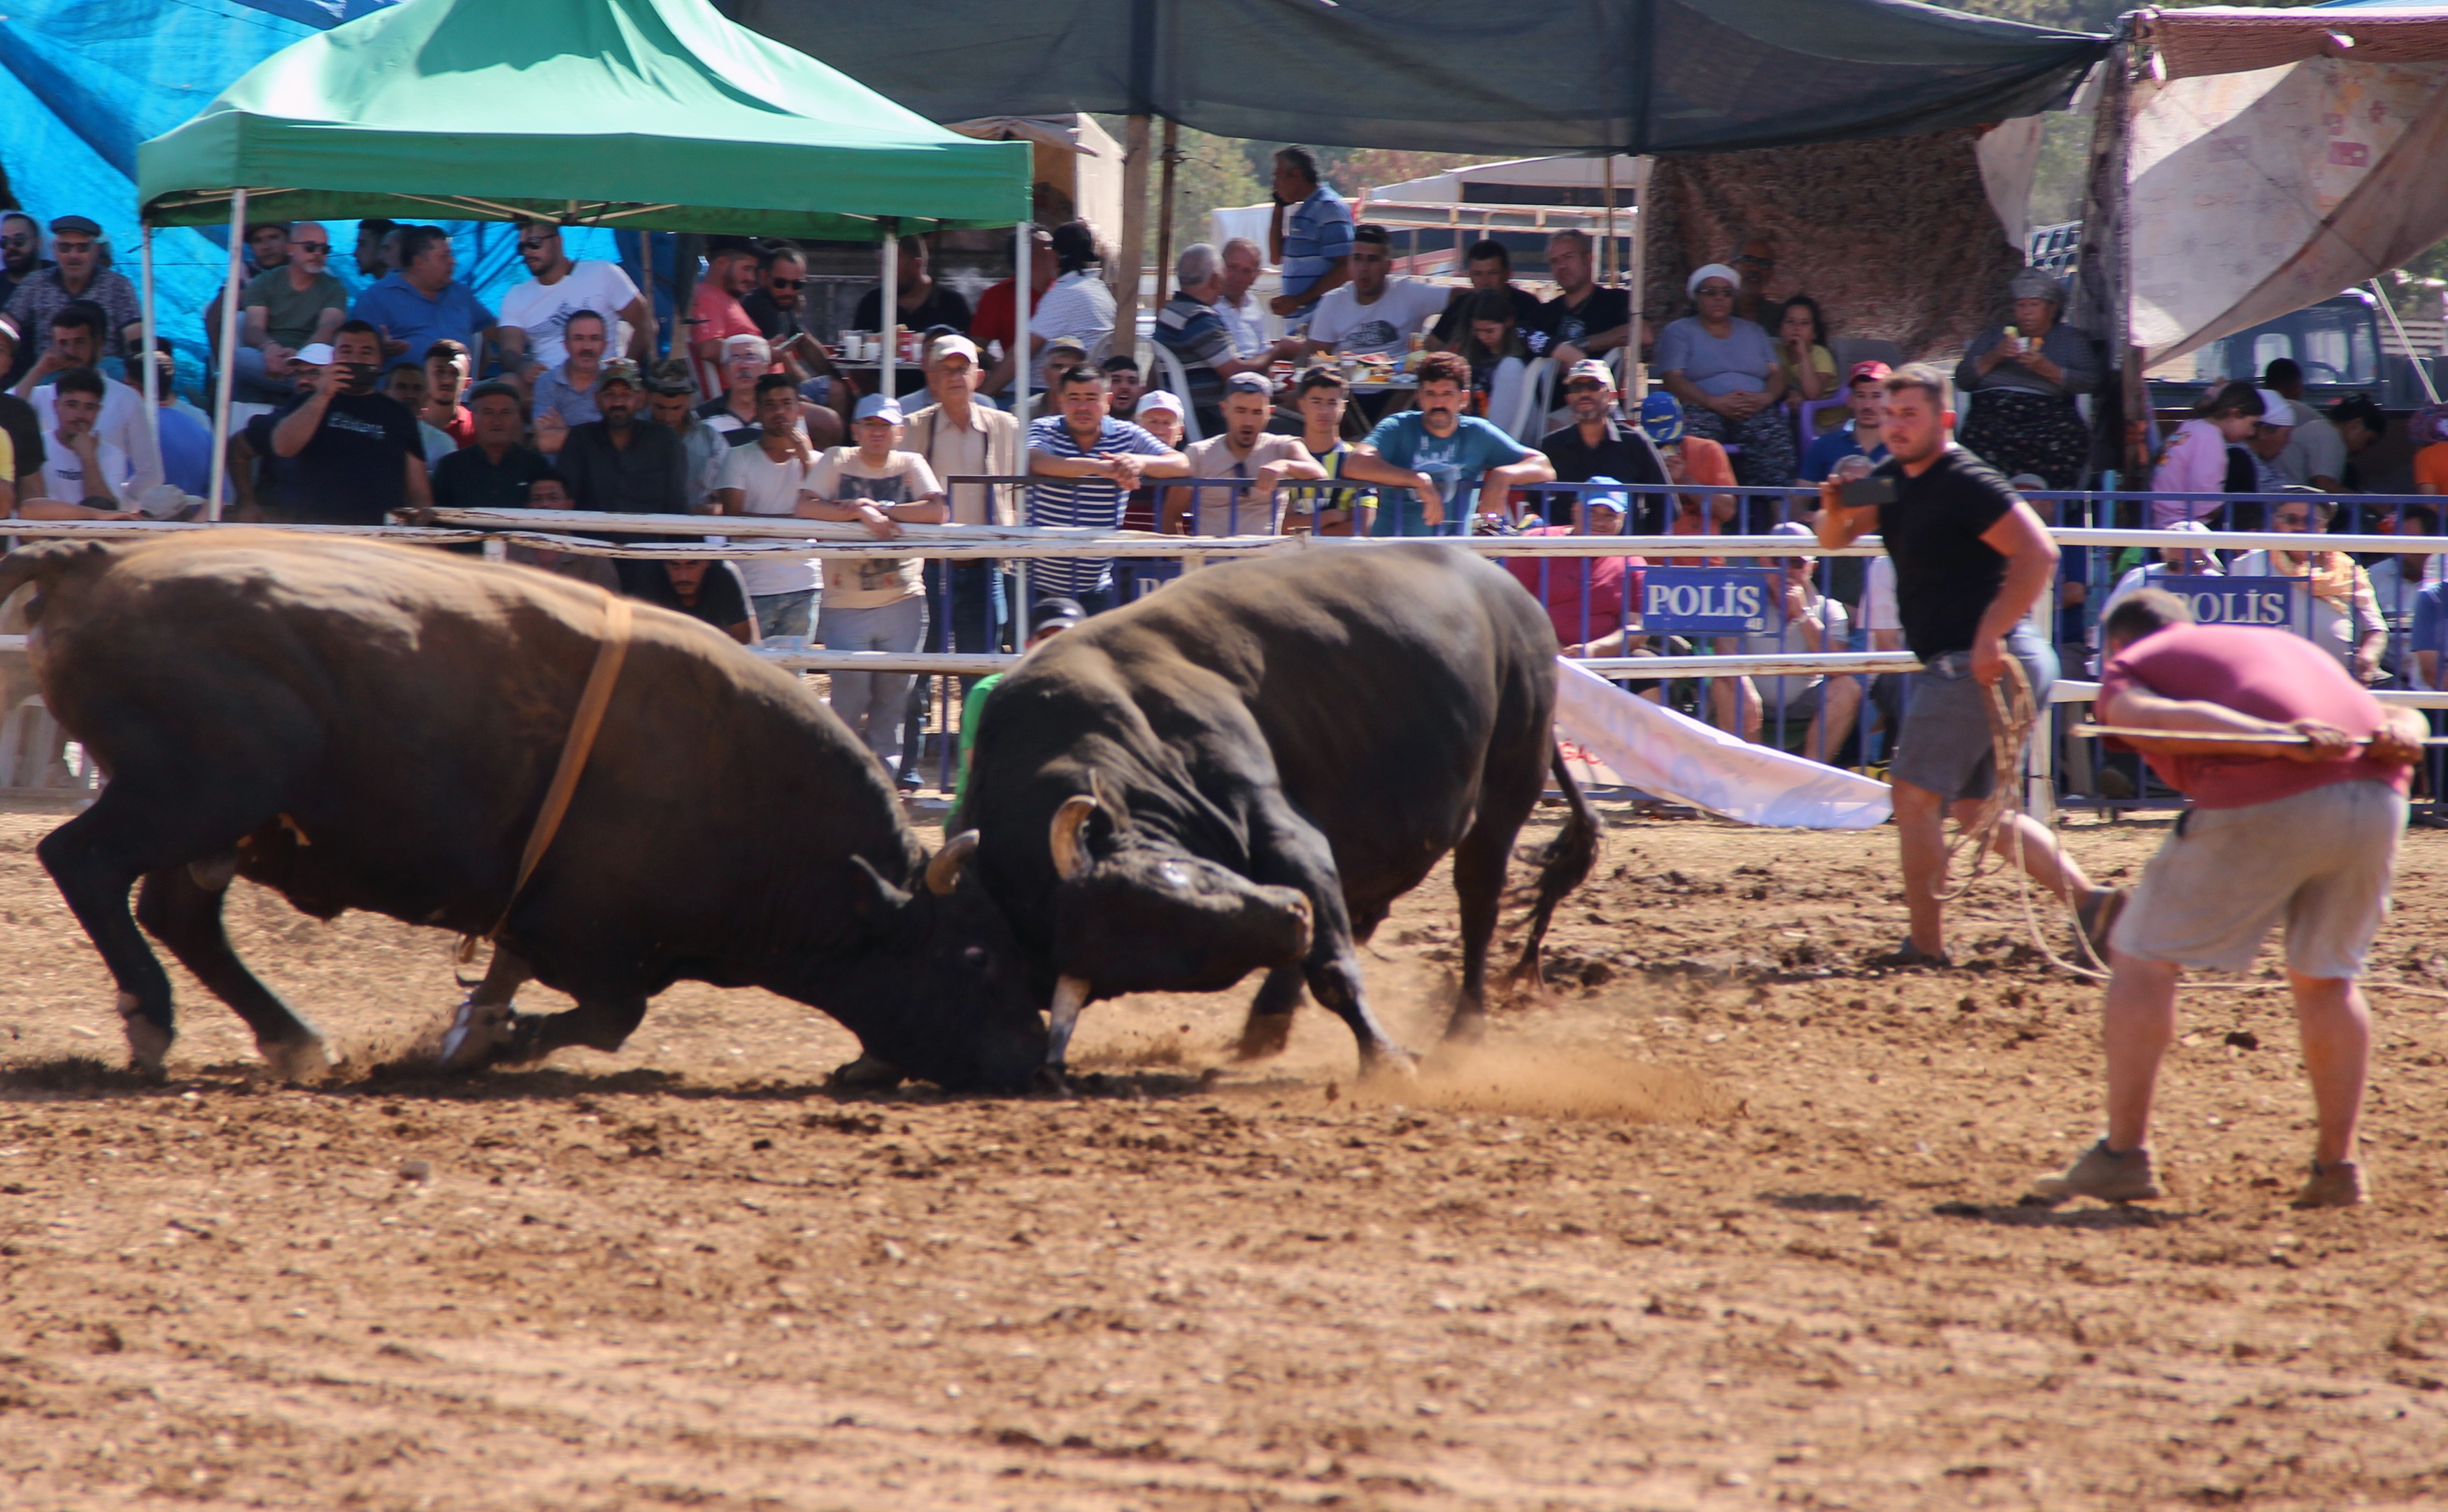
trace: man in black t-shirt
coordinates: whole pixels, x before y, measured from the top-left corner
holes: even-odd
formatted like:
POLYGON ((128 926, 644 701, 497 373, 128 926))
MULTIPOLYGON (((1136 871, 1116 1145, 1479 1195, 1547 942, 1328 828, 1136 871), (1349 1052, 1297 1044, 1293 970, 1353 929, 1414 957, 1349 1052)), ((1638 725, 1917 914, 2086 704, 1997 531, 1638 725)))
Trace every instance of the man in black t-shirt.
POLYGON ((555 475, 550 463, 539 452, 522 444, 526 410, 517 388, 504 380, 493 380, 478 386, 470 395, 473 435, 469 445, 443 457, 432 471, 431 491, 436 507, 466 508, 512 508, 532 507, 528 490, 536 480, 555 475))
MULTIPOLYGON (((2054 580, 2059 551, 2037 516, 1986 463, 1952 444, 1946 376, 1929 364, 1910 364, 1889 376, 1884 435, 1892 457, 1872 475, 1893 483, 1893 503, 1847 508, 1835 481, 1823 482, 1817 533, 1823 547, 1839 548, 1875 530, 1896 566, 1898 613, 1907 644, 1923 665, 1912 678, 1889 775, 1911 931, 1887 965, 1946 964, 1941 904, 1936 895, 1946 870, 1943 816, 1970 825, 1997 780, 2020 781, 2023 774, 1996 772, 1990 691, 2004 676, 2010 656, 2022 666, 2034 706, 2044 716, 2057 669, 2055 654, 2027 618, 2054 580)), ((2071 907, 2102 958, 2117 893, 2094 887, 2041 824, 2019 813, 1993 835, 1993 846, 2071 907)))
POLYGON ((743 644, 755 643, 755 615, 738 570, 730 561, 698 559, 623 563, 648 570, 622 573, 629 596, 703 621, 743 644))
MULTIPOLYGON (((901 237, 895 273, 897 312, 893 321, 902 331, 924 334, 942 328, 966 335, 971 321, 971 311, 964 296, 929 276, 928 244, 922 237, 901 237)), ((882 331, 881 286, 866 293, 855 308, 851 324, 855 330, 882 331)), ((926 385, 922 364, 906 362, 896 366, 896 395, 912 393, 926 385)))
POLYGON ((282 524, 380 525, 397 507, 429 506, 431 500, 417 421, 406 407, 373 389, 382 364, 382 336, 374 325, 354 320, 340 326, 329 350, 312 345, 297 354, 314 370, 313 387, 278 411, 251 419, 244 433, 248 447, 266 462, 255 507, 267 522, 282 524))
POLYGON ((1471 244, 1464 258, 1469 286, 1456 291, 1429 331, 1429 349, 1446 351, 1458 349, 1470 335, 1464 310, 1477 290, 1504 289, 1514 304, 1517 326, 1535 355, 1544 351, 1544 306, 1533 295, 1511 284, 1509 252, 1501 242, 1491 238, 1471 244))
MULTIPOLYGON (((1624 484, 1666 485, 1662 460, 1642 428, 1615 418, 1611 412, 1616 394, 1612 375, 1602 362, 1585 360, 1566 371, 1561 392, 1576 422, 1544 437, 1538 447, 1552 462, 1558 482, 1583 483, 1601 476, 1624 484)), ((1663 493, 1632 494, 1634 523, 1630 533, 1641 535, 1666 534, 1668 515, 1663 493)), ((1576 517, 1575 495, 1551 494, 1544 513, 1550 520, 1568 521, 1576 517)))
POLYGON ((1540 307, 1540 319, 1551 342, 1548 353, 1562 369, 1624 346, 1630 338, 1631 302, 1627 291, 1599 287, 1594 280, 1594 261, 1590 238, 1579 229, 1555 232, 1546 248, 1550 270, 1561 292, 1540 307))

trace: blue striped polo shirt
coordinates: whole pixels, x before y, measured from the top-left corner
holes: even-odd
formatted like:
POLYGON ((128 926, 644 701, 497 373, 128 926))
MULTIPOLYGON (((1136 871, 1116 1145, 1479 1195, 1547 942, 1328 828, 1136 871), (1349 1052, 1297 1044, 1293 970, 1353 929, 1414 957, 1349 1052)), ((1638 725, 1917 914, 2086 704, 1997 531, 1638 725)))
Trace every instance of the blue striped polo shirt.
MULTIPOLYGON (((1349 202, 1322 184, 1310 197, 1285 213, 1280 265, 1281 289, 1288 296, 1300 296, 1329 271, 1331 260, 1350 255, 1355 232, 1349 202)), ((1317 300, 1310 298, 1295 314, 1304 317, 1313 312, 1317 300)))
MULTIPOLYGON (((1039 479, 1030 486, 1027 524, 1032 526, 1081 526, 1108 532, 1119 529, 1126 497, 1116 484, 1100 476, 1077 479, 1039 479)), ((1162 456, 1170 450, 1157 437, 1134 424, 1104 418, 1094 445, 1082 449, 1059 412, 1030 422, 1029 450, 1066 460, 1110 451, 1162 456)), ((1030 592, 1071 596, 1106 590, 1112 586, 1112 559, 1055 558, 1032 560, 1028 565, 1030 592)))

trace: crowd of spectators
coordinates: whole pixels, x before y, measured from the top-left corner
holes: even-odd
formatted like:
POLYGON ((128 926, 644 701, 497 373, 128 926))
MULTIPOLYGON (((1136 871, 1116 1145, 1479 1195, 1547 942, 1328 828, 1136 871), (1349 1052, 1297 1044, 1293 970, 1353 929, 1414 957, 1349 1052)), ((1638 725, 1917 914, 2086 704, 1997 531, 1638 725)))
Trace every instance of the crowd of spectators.
MULTIPOLYGON (((528 276, 489 309, 460 275, 441 227, 365 220, 353 252, 360 293, 329 271, 335 243, 321 223, 250 225, 227 365, 247 417, 230 442, 238 518, 371 525, 404 505, 789 516, 853 523, 885 539, 912 524, 1061 526, 1234 537, 1293 530, 1382 537, 1452 531, 1661 535, 1807 531, 1814 507, 1752 489, 1859 478, 1889 464, 1889 363, 1841 360, 1829 312, 1807 296, 1772 299, 1773 244, 1746 233, 1685 281, 1689 306, 1636 328, 1629 294, 1599 283, 1591 238, 1562 229, 1543 248, 1552 298, 1522 288, 1501 240, 1467 247, 1461 288, 1403 272, 1387 229, 1359 221, 1299 147, 1276 154, 1267 236, 1183 248, 1152 319, 1157 366, 1143 372, 1085 222, 1031 229, 1027 267, 968 297, 940 276, 927 238, 897 241, 892 323, 924 342, 888 393, 818 326, 807 252, 787 242, 715 241, 666 359, 653 302, 617 263, 570 257, 558 225, 522 224, 516 246, 528 276), (1651 356, 1655 385, 1637 400, 1623 392, 1628 358, 1651 356), (1042 393, 1025 429, 1005 409, 1021 382, 1042 393), (1025 290, 1030 337, 1018 351, 1017 307, 1025 290)), ((0 215, 0 468, 18 513, 49 518, 134 518, 149 492, 201 493, 211 465, 209 421, 163 378, 159 416, 148 415, 137 382, 142 316, 94 221, 0 215)), ((1010 644, 1020 595, 1055 595, 1087 615, 1155 590, 1181 569, 1170 559, 1035 561, 1023 584, 994 563, 762 556, 742 564, 622 564, 617 583, 747 639, 873 650, 983 650, 1010 644)), ((2196 537, 2236 527, 2321 533, 2389 422, 2367 398, 2313 410, 2298 365, 2281 357, 2255 382, 2218 386, 2152 452, 2147 523, 2196 537), (2180 498, 2296 491, 2278 504, 2180 498)), ((2198 542, 2156 554, 2068 553, 2056 639, 2071 651, 2099 612, 2165 575, 2264 574, 2302 580, 2308 633, 2362 680, 2434 679, 2448 623, 2438 557, 2222 549, 2198 542)), ((2086 482, 2104 356, 2065 316, 2062 286, 2028 269, 1951 373, 1954 440, 2026 493, 2086 482)), ((1677 560, 1772 571, 1780 630, 1699 642, 1698 649, 1787 651, 1892 646, 1903 633, 1891 565, 1797 552, 1773 558, 1677 560)), ((1739 733, 1840 760, 1866 701, 1856 679, 1719 679, 1696 711, 1739 733)), ((1639 629, 1640 557, 1517 559, 1569 647, 1597 656, 1678 648, 1639 629)), ((836 679, 836 704, 888 766, 918 725, 907 674, 836 679)), ((2416 416, 2415 488, 2448 492, 2448 409, 2416 416)), ((2436 533, 2436 513, 2396 510, 2373 527, 2436 533)), ((854 332, 885 324, 880 286, 849 317, 854 332)), ((617 580, 599 559, 560 567, 617 580)))

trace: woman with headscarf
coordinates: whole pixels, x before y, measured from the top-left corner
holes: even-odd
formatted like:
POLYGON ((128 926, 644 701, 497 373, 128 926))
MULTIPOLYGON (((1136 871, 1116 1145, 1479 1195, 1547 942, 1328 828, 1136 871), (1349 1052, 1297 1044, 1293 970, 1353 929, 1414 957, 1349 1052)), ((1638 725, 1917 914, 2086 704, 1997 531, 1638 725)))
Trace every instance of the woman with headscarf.
POLYGON ((1965 414, 1957 431, 1960 443, 2004 474, 2029 471, 2045 479, 2053 489, 2078 488, 2089 454, 2089 428, 2075 406, 2075 395, 2094 392, 2102 378, 2101 361, 2091 340, 2061 321, 2064 294, 2057 282, 2040 270, 2025 268, 2012 278, 2013 321, 1989 329, 1973 341, 1955 373, 1965 414))
POLYGON ((1741 449, 1733 459, 1737 480, 1752 488, 1791 485, 1799 469, 1791 423, 1780 404, 1787 389, 1775 342, 1762 326, 1732 314, 1741 277, 1725 263, 1710 263, 1694 271, 1686 282, 1697 313, 1668 324, 1655 344, 1655 362, 1666 389, 1680 402, 1690 434, 1741 449))

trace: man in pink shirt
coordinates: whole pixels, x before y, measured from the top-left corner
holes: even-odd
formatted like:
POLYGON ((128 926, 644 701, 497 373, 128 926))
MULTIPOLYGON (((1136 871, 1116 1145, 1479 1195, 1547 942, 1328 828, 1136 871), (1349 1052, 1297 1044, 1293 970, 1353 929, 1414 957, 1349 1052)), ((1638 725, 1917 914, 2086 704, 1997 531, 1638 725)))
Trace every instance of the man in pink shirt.
POLYGON ((2195 624, 2185 599, 2146 588, 2119 603, 2101 626, 2108 652, 2096 709, 2103 724, 2155 732, 2129 739, 2164 779, 2192 798, 2113 927, 2103 1031, 2108 1087, 2108 1133, 2063 1173, 2038 1178, 2027 1199, 2052 1204, 2081 1196, 2120 1202, 2159 1196, 2147 1139, 2157 1071, 2174 1033, 2177 981, 2187 966, 2236 973, 2249 967, 2270 927, 2284 919, 2289 980, 2319 1120, 2310 1177, 2294 1200, 2299 1209, 2356 1205, 2366 1196, 2355 1141, 2369 1062, 2370 1022, 2357 981, 2385 914, 2411 775, 2427 727, 2413 710, 2384 708, 2323 649, 2285 629, 2195 624))
POLYGON ((693 295, 686 338, 701 394, 707 402, 720 400, 726 393, 722 367, 723 343, 733 335, 761 335, 761 330, 741 305, 741 297, 755 289, 758 258, 752 248, 723 247, 709 255, 707 274, 693 295))

